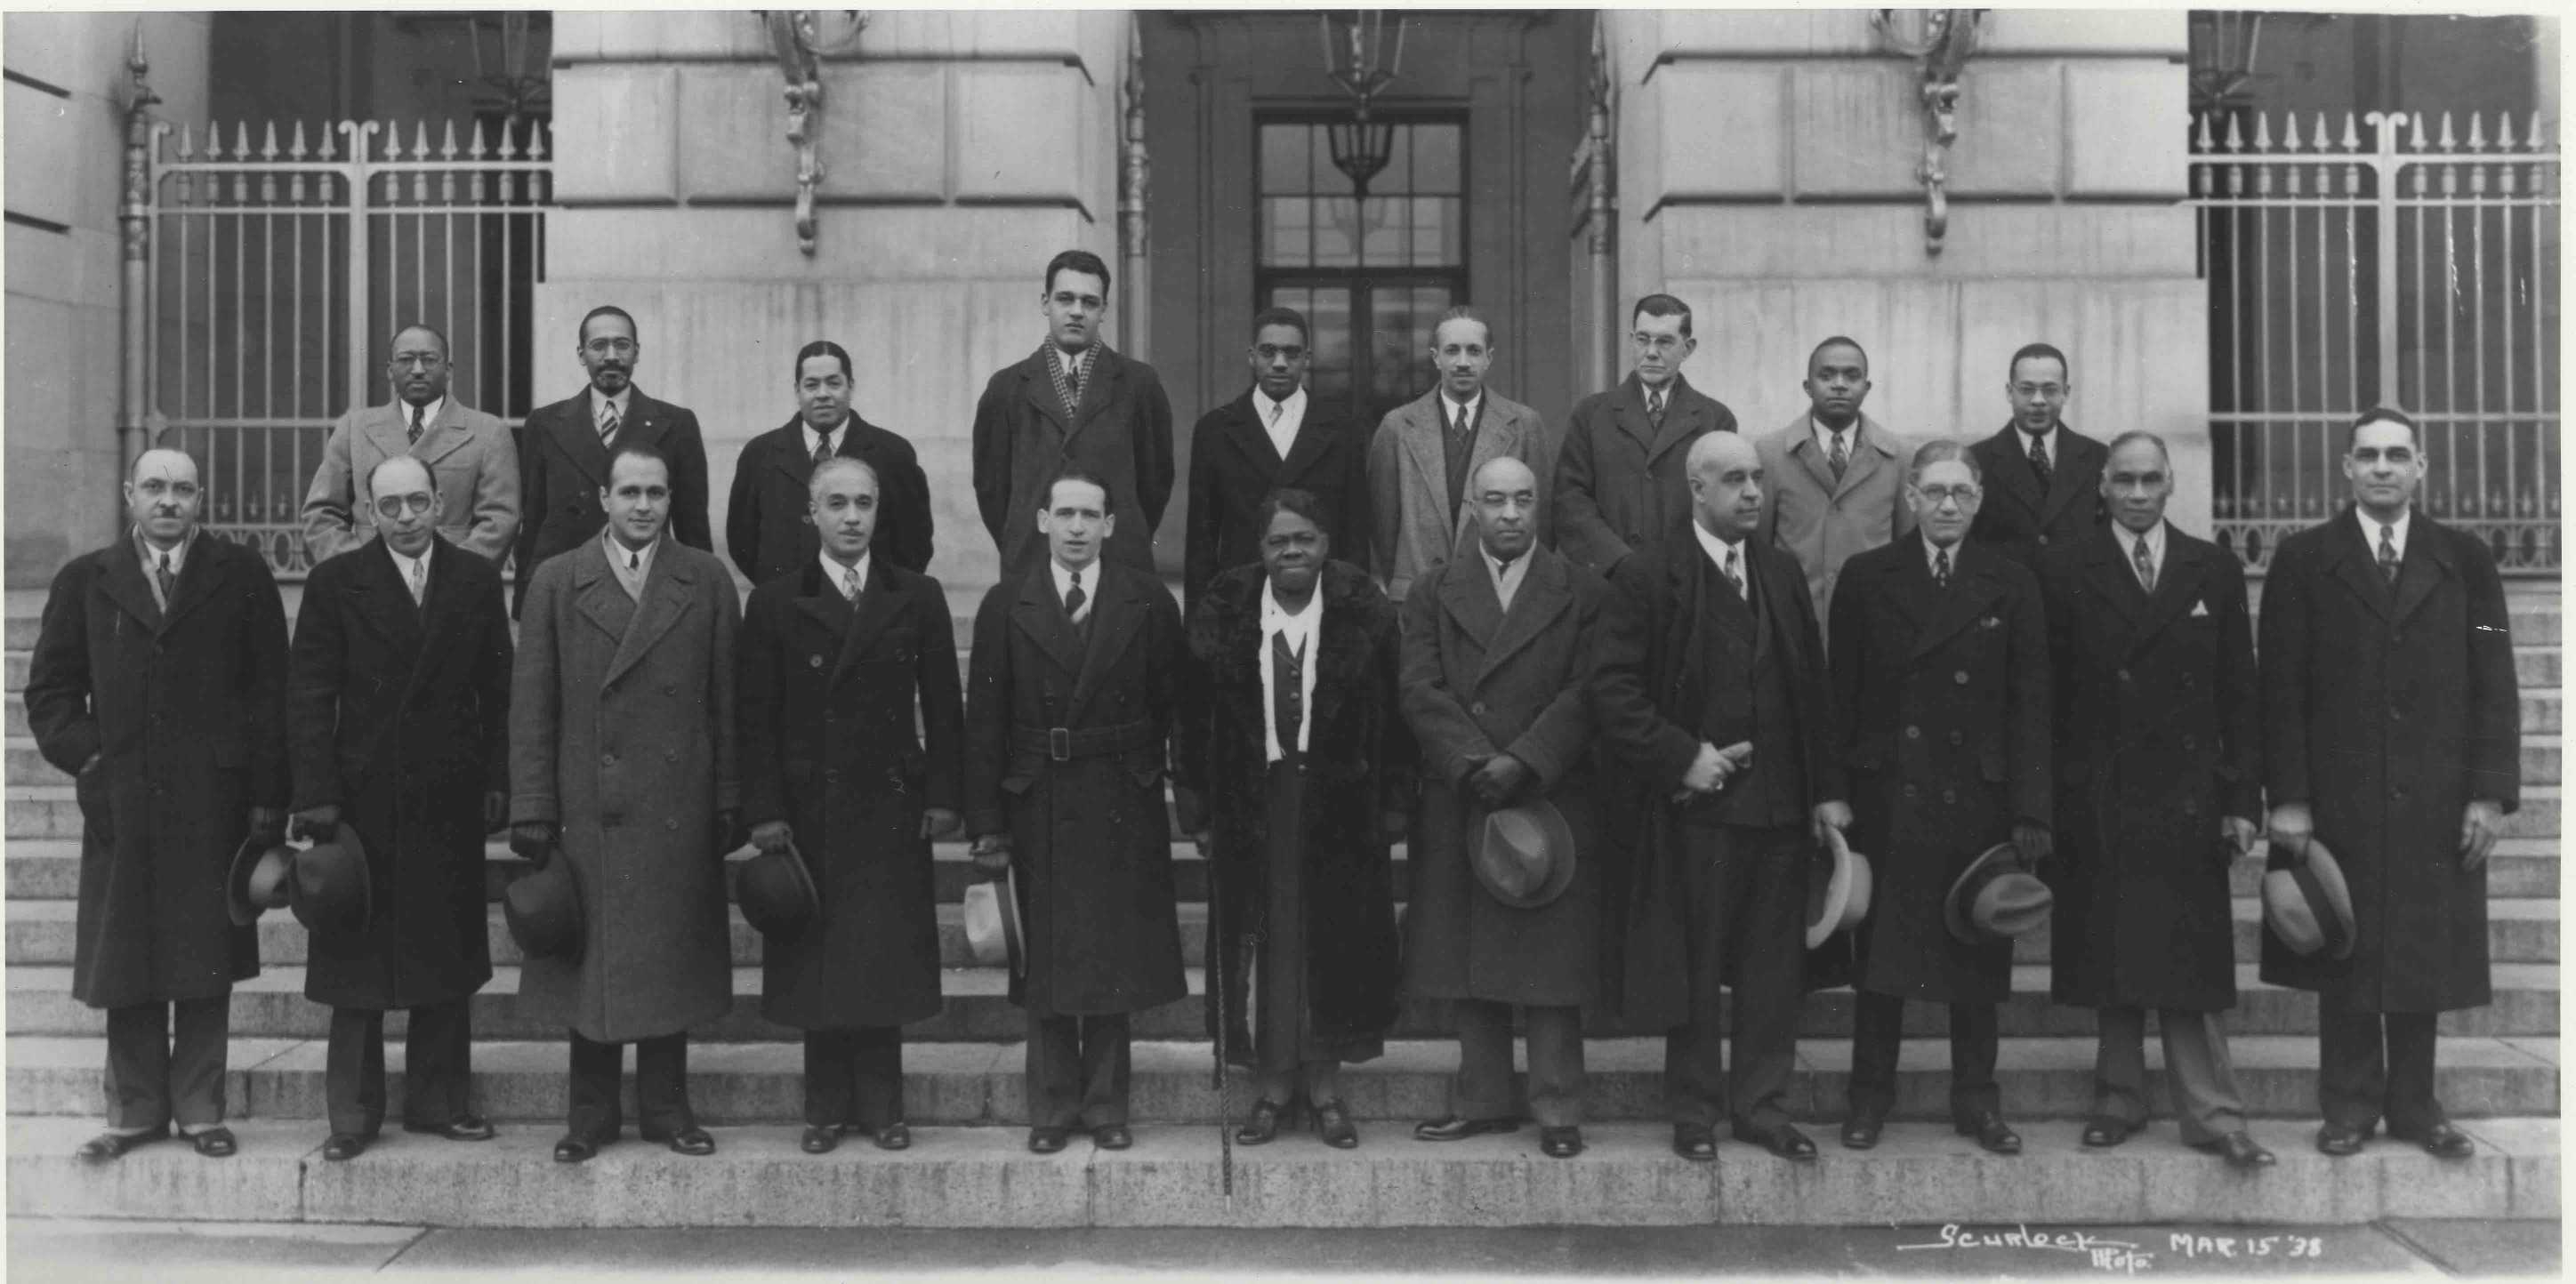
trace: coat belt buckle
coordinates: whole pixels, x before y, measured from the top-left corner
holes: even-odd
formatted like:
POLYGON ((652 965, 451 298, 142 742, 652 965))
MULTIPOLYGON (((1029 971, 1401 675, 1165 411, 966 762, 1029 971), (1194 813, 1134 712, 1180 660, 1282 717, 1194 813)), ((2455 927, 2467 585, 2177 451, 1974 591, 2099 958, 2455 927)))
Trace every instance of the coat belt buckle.
POLYGON ((1070 760, 1070 732, 1068 728, 1059 727, 1048 728, 1048 748, 1050 759, 1055 762, 1062 763, 1070 760))

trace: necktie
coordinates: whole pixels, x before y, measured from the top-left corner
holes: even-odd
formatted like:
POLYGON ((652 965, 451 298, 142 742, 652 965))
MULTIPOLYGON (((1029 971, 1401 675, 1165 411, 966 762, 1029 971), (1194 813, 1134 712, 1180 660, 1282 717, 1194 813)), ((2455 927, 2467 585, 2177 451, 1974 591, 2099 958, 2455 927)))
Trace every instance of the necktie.
POLYGON ((1515 559, 1497 559, 1495 574, 1498 601, 1504 610, 1508 611, 1517 586, 1511 577, 1512 566, 1515 559))
POLYGON ((849 567, 844 570, 843 585, 845 595, 851 602, 856 602, 860 596, 864 585, 855 567, 849 567))
POLYGON ((1741 598, 1745 596, 1745 584, 1742 574, 1739 550, 1731 546, 1727 552, 1722 572, 1741 598))
POLYGON ((833 456, 834 452, 831 434, 823 432, 817 432, 817 444, 811 456, 811 463, 815 466, 819 466, 833 456))
POLYGON ((612 402, 604 402, 600 419, 599 430, 601 440, 604 445, 612 446, 620 427, 620 418, 616 403, 612 402))
POLYGON ((1844 478, 1849 462, 1849 457, 1843 432, 1837 430, 1831 434, 1831 447, 1829 455, 1829 466, 1833 476, 1838 483, 1844 478))
POLYGON ((2033 470, 2043 490, 2051 485, 2053 478, 2053 470, 2046 446, 2045 435, 2035 435, 2030 438, 2031 442, 2029 460, 2033 470))
POLYGON ((1665 399, 1661 392, 1650 392, 1648 399, 1648 412, 1651 424, 1659 432, 1665 416, 1665 399))
POLYGON ((2378 565, 2387 583, 2393 587, 2399 579, 2400 561, 2393 539, 2394 524, 2382 523, 2377 554, 2378 565))
POLYGON ((1469 434, 1470 428, 1467 405, 1453 404, 1454 417, 1452 427, 1453 432, 1463 439, 1469 434))
POLYGON ((2146 540, 2138 537, 2133 544, 2133 563, 2141 585, 2147 592, 2152 593, 2155 587, 2156 571, 2146 540))
POLYGON ((424 431, 424 408, 414 404, 411 408, 411 417, 407 432, 407 441, 412 444, 417 444, 424 431))
POLYGON ((1951 580, 1951 564, 1948 549, 1937 549, 1933 572, 1937 586, 1946 590, 1951 580))
POLYGON ((1275 735, 1284 756, 1293 757, 1297 754, 1302 715, 1302 677, 1300 648, 1292 647, 1285 632, 1273 634, 1273 678, 1275 735))
POLYGON ((628 569, 632 572, 640 573, 640 553, 630 550, 628 554, 629 560, 628 569))
POLYGON ((1083 367, 1080 362, 1068 362, 1066 371, 1067 391, 1071 410, 1078 415, 1082 395, 1083 367))
POLYGON ((425 556, 421 559, 415 559, 410 562, 408 570, 408 587, 416 605, 422 603, 425 597, 425 556))
POLYGON ((1064 598, 1064 608, 1069 619, 1078 626, 1084 623, 1087 615, 1087 597, 1081 585, 1081 570, 1069 571, 1070 586, 1064 598))
POLYGON ((159 554, 155 574, 155 579, 162 600, 161 605, 166 612, 175 589, 175 575, 170 564, 170 555, 166 551, 159 554))

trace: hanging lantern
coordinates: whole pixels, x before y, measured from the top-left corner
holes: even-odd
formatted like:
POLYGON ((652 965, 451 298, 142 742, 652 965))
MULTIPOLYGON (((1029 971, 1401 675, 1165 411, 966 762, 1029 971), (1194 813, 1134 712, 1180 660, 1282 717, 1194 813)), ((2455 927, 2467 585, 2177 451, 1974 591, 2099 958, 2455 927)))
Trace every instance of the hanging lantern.
POLYGON ((1369 182, 1386 167, 1393 147, 1394 125, 1372 119, 1373 100, 1399 73, 1404 34, 1402 20, 1377 9, 1324 14, 1320 19, 1326 76, 1353 98, 1351 116, 1327 126, 1331 162, 1352 182, 1355 199, 1365 202, 1369 182))

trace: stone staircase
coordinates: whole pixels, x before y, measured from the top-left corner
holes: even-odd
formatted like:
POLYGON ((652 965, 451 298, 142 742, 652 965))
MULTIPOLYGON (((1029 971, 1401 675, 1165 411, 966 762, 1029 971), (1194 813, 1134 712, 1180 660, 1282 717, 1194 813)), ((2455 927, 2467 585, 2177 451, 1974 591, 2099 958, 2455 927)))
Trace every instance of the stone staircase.
MULTIPOLYGON (((95 1167, 69 1157, 101 1113, 104 1017, 69 997, 80 822, 68 782, 36 755, 20 698, 42 592, 8 593, 6 669, 6 1046, 12 1215, 502 1226, 709 1225, 1448 1225, 1980 1221, 2366 1221, 2384 1217, 2554 1217, 2558 1208, 2560 608, 2555 586, 2514 585, 2512 623, 2522 684, 2525 798, 2491 867, 2495 1003, 2444 1017, 2439 1093, 2481 1154, 2449 1166, 2387 1141, 2339 1163, 2313 1153, 2315 1002, 2256 979, 2259 859, 2233 871, 2241 1001, 2228 1023, 2257 1135, 2279 1151, 2280 1167, 2246 1178, 2178 1145, 2168 1123, 2114 1152, 2082 1151, 2075 1138, 2090 1097, 2091 1013, 2048 1003, 2045 939, 2017 949, 2016 997, 2003 1008, 2002 1095, 2028 1146, 2019 1158, 1987 1156, 1946 1128, 1946 1050, 1941 1012, 1910 1011, 1896 1116, 1885 1144, 1864 1156, 1825 1142, 1820 1162, 1796 1167, 1728 1142, 1714 1166, 1672 1158, 1659 1106, 1660 1040, 1605 1038, 1590 1043, 1589 1152, 1572 1162, 1539 1157, 1533 1131, 1436 1147, 1409 1139, 1412 1122, 1448 1113, 1455 1048, 1437 1027, 1408 1012, 1380 1060, 1346 1070, 1343 1083, 1365 1144, 1341 1153, 1300 1137, 1236 1156, 1232 1195, 1221 1189, 1216 1125, 1249 1105, 1242 1081, 1221 1101, 1210 1080, 1199 977, 1205 869, 1188 844, 1176 842, 1191 994, 1136 1021, 1136 1150, 1035 1157, 1023 1150, 1020 1023, 999 970, 972 965, 957 908, 971 871, 961 843, 937 846, 946 1010, 907 1030, 906 1095, 917 1146, 899 1155, 857 1144, 820 1158, 797 1151, 801 1061, 794 1034, 758 1015, 760 938, 733 912, 734 1008, 692 1036, 692 1098, 721 1150, 696 1161, 630 1140, 575 1170, 550 1162, 565 1093, 562 1035, 519 1014, 517 949, 491 907, 496 978, 474 1002, 476 1101, 503 1129, 497 1142, 463 1146, 393 1132, 354 1163, 321 1162, 325 1009, 302 999, 306 936, 289 914, 269 914, 259 929, 263 975, 236 988, 227 1096, 244 1151, 218 1164, 168 1145, 95 1167)), ((1799 1117, 1831 1130, 1848 1076, 1852 995, 1845 989, 1808 997, 1792 1103, 1799 1117)), ((486 884, 494 895, 523 867, 497 842, 487 851, 486 884)), ((399 1111, 402 1049, 386 1049, 399 1111)), ((961 646, 973 602, 957 598, 961 646)))

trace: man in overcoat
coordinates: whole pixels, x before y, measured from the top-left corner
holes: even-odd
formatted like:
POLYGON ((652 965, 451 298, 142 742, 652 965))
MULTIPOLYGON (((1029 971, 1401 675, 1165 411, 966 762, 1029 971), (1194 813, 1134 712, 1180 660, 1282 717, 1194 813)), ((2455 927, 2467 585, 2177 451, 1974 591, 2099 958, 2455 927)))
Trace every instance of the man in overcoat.
POLYGON ((1130 1014, 1181 998, 1185 994, 1163 783, 1184 655, 1180 616, 1170 594, 1152 573, 1102 556, 1117 520, 1110 484, 1087 474, 1070 474, 1046 486, 1047 508, 1031 513, 1048 552, 1044 560, 1009 574, 983 598, 974 627, 967 701, 966 823, 978 869, 992 875, 1015 870, 1025 934, 1025 973, 1011 978, 1010 997, 1027 1015, 1026 1091, 1033 1152, 1060 1152, 1072 1128, 1086 1126, 1103 1149, 1129 1145, 1130 1014))
POLYGON ((668 530, 673 498, 668 465, 649 445, 620 447, 599 500, 608 518, 601 536, 538 567, 524 607, 510 709, 513 849, 536 860, 569 860, 581 898, 583 946, 578 958, 531 957, 522 968, 521 1003, 534 1020, 562 1023, 570 1032, 569 1130, 554 1151, 558 1162, 584 1162, 619 1133, 623 1044, 636 1043, 640 1134, 685 1155, 712 1154, 714 1141, 695 1121, 686 1092, 687 1029, 730 1009, 730 943, 722 855, 739 844, 734 649, 740 615, 731 574, 713 555, 674 541, 668 530))
POLYGON ((1219 572, 1262 560, 1257 516, 1265 497, 1281 487, 1303 490, 1316 499, 1325 532, 1336 549, 1362 550, 1371 530, 1367 428, 1310 395, 1305 382, 1312 355, 1308 319, 1291 308, 1269 308, 1256 315, 1247 354, 1254 382, 1242 395, 1205 414, 1193 428, 1183 585, 1186 608, 1219 572))
POLYGON ((816 556, 753 590, 737 650, 743 819, 761 850, 797 849, 821 897, 818 917, 793 934, 768 936, 763 951, 763 1014, 805 1031, 805 1151, 829 1152, 845 1131, 866 1131, 882 1149, 909 1146, 902 1091, 902 1024, 935 1016, 941 1008, 940 961, 931 839, 956 827, 960 808, 964 716, 947 599, 938 581, 876 556, 877 474, 862 458, 834 457, 812 468, 810 514, 821 541, 816 556))
POLYGON ((645 395, 632 381, 642 352, 637 322, 619 306, 594 307, 578 326, 576 356, 587 375, 586 387, 572 397, 532 410, 519 432, 519 475, 523 489, 522 517, 517 538, 513 616, 521 614, 537 566, 597 539, 607 519, 600 498, 608 486, 611 455, 629 444, 649 447, 667 462, 671 495, 667 523, 676 542, 702 551, 714 549, 707 510, 709 487, 703 436, 695 412, 645 395))
POLYGON ((441 504, 427 467, 404 455, 380 463, 368 482, 369 506, 380 538, 315 567, 306 584, 291 650, 287 700, 295 831, 328 842, 345 826, 355 831, 368 861, 372 917, 362 930, 313 932, 304 994, 332 1009, 324 1083, 330 1132, 321 1153, 330 1162, 356 1158, 375 1139, 387 1107, 382 1025, 386 1010, 407 1010, 404 1129, 475 1142, 493 1137, 492 1125, 469 1110, 471 998, 491 977, 483 867, 485 836, 506 822, 508 723, 513 651, 499 570, 437 534, 441 504))
POLYGON ((2475 1145, 2448 1122, 2434 1089, 2437 1015, 2491 1002, 2486 861, 2520 790, 2519 703, 2505 602, 2492 556, 2480 539, 2434 521, 2412 504, 2428 469, 2419 430, 2405 414, 2382 407, 2365 413, 2351 430, 2343 464, 2354 506, 2278 545, 2264 587, 2260 633, 2270 844, 2293 860, 2311 837, 2334 853, 2349 887, 2357 931, 2349 959, 2296 955, 2267 930, 2261 968, 2265 982, 2316 991, 2320 1003, 2319 1150, 2335 1157, 2355 1153, 2378 1125, 2444 1159, 2468 1158, 2475 1145))
POLYGON ((1642 821, 1606 888, 1610 1006, 1630 1028, 1666 1030, 1665 1086, 1676 1154, 1701 1163, 1715 1159, 1714 1125, 1728 1117, 1733 1135, 1789 1160, 1814 1160, 1815 1145, 1789 1122, 1788 1093, 1806 977, 1803 935, 1810 871, 1824 829, 1850 825, 1840 770, 1829 749, 1824 651, 1801 569, 1790 556, 1755 539, 1764 491, 1758 453, 1750 439, 1716 432, 1689 447, 1691 517, 1619 567, 1590 694, 1602 744, 1626 783, 1607 805, 1642 821), (1724 1066, 1719 988, 1734 986, 1734 1066, 1724 1066))
POLYGON ((859 459, 884 484, 874 532, 867 545, 870 555, 917 574, 927 570, 933 551, 933 522, 928 484, 912 444, 899 434, 866 422, 852 409, 853 373, 849 353, 835 342, 819 340, 806 344, 797 355, 794 374, 799 413, 785 425, 754 437, 743 446, 732 482, 726 519, 727 549, 732 560, 754 587, 815 563, 822 543, 809 513, 808 480, 819 465, 833 458, 859 459))
POLYGON ((173 1121, 203 1156, 230 1156, 237 1144, 223 1122, 230 987, 258 973, 256 931, 230 923, 223 887, 228 864, 246 837, 282 838, 288 790, 283 705, 288 633, 278 590, 260 553, 199 530, 204 493, 195 461, 177 450, 152 449, 137 457, 123 489, 133 524, 117 543, 74 559, 57 574, 48 596, 23 695, 30 728, 45 761, 73 776, 83 821, 72 995, 105 1012, 108 1130, 80 1147, 82 1157, 105 1161, 168 1134, 173 1121))
POLYGON ((2062 412, 2072 389, 2070 367, 2064 353, 2047 343, 2031 343, 2017 350, 2008 364, 2007 394, 2013 417, 2001 430, 1972 446, 1987 491, 1970 530, 1971 537, 2031 569, 2048 548, 2081 542, 2107 520, 2098 487, 2107 451, 2102 443, 2063 425, 2062 412))
POLYGON ((2230 866, 2251 849, 2261 808, 2259 695, 2244 575, 2234 555, 2172 527, 2163 514, 2175 482, 2162 439, 2134 431, 2112 441, 2101 490, 2114 521, 2103 530, 2040 558, 2055 700, 2056 859, 2045 869, 2054 894, 2050 962, 2056 1002, 2097 1009, 2099 1028, 2093 1107, 2081 1139, 2090 1147, 2116 1146, 2146 1125, 2144 1038, 2146 1010, 2155 1009, 2183 1140, 2243 1168, 2269 1165, 2274 1157, 2251 1138, 2219 1015, 2236 1000, 2230 866))
POLYGON ((1418 1125, 1415 1136, 1436 1142, 1517 1128, 1510 1029, 1516 1007, 1525 1017, 1529 1059, 1528 1110, 1542 1129, 1542 1151, 1557 1158, 1580 1153, 1584 1080, 1582 1009, 1596 1000, 1601 871, 1591 758, 1593 727, 1586 691, 1601 640, 1608 585, 1537 542, 1541 487, 1532 469, 1506 454, 1477 469, 1468 489, 1471 530, 1458 540, 1457 555, 1429 568, 1406 601, 1401 692, 1420 753, 1421 787, 1409 864, 1403 992, 1416 999, 1444 1000, 1459 1037, 1460 1062, 1450 1115, 1418 1125), (1489 811, 1543 799, 1562 814, 1573 837, 1571 877, 1552 901, 1528 906, 1508 903, 1475 876, 1468 851, 1489 811))
POLYGON ((1686 447, 1703 433, 1737 431, 1731 410, 1688 384, 1679 371, 1695 348, 1690 307, 1672 295, 1654 294, 1640 298, 1632 310, 1633 373, 1616 388, 1587 397, 1574 408, 1555 468, 1547 527, 1560 550, 1584 567, 1606 575, 1634 549, 1680 528, 1691 511, 1686 447))
POLYGON ((1870 389, 1868 358, 1857 341, 1834 335, 1812 350, 1803 387, 1811 410, 1757 442, 1764 473, 1764 508, 1757 538, 1791 553, 1803 568, 1816 612, 1826 613, 1843 564, 1854 554, 1889 543, 1911 532, 1915 522, 1903 496, 1907 447, 1905 441, 1860 408, 1870 389))
POLYGON ((376 465, 387 458, 408 455, 429 464, 442 503, 441 537, 498 565, 509 553, 523 517, 520 463, 509 429, 496 417, 462 404, 448 394, 452 367, 446 337, 431 325, 413 324, 394 335, 386 371, 395 395, 389 404, 350 410, 333 424, 301 512, 310 564, 317 565, 376 536, 364 488, 376 465))
POLYGON ((1952 884, 1984 850, 2010 838, 2025 864, 2044 862, 2052 845, 2051 686, 2043 603, 2032 572, 1991 547, 1966 539, 1982 493, 1970 449, 1945 439, 1919 447, 1909 465, 1909 502, 1917 520, 1917 534, 1847 561, 1831 605, 1830 648, 1835 733, 1855 812, 1850 846, 1874 859, 1871 910, 1856 930, 1856 1014, 1844 1146, 1874 1147, 1894 1102, 1903 1005, 1908 999, 1948 1004, 1953 1126, 1992 1153, 2017 1154, 2021 1141, 2003 1119, 1995 1068, 1999 1044, 1997 1007, 2011 992, 2011 941, 1965 944, 1948 932, 1944 908, 1952 884))
POLYGON ((1545 430, 1538 413, 1493 391, 1485 381, 1499 345, 1487 320, 1470 307, 1451 307, 1434 327, 1431 355, 1440 383, 1421 397, 1389 411, 1377 427, 1368 449, 1373 572, 1392 600, 1404 603, 1415 583, 1445 561, 1473 526, 1470 478, 1488 463, 1506 457, 1523 461, 1536 477, 1541 507, 1528 515, 1528 527, 1541 543, 1553 543, 1544 523, 1548 476, 1555 463, 1554 452, 1543 453, 1545 430))
POLYGON ((1125 519, 1104 551, 1111 561, 1149 572, 1154 570, 1153 538, 1171 494, 1175 476, 1170 403, 1153 367, 1110 350, 1103 335, 1111 281, 1108 267, 1089 251, 1069 250, 1057 254, 1047 266, 1040 300, 1048 336, 1032 355, 994 373, 980 397, 972 430, 972 475, 979 511, 996 547, 1005 577, 1044 565, 1048 543, 1028 526, 1028 514, 1048 507, 1051 483, 1063 471, 1083 471, 1102 478, 1125 519))

